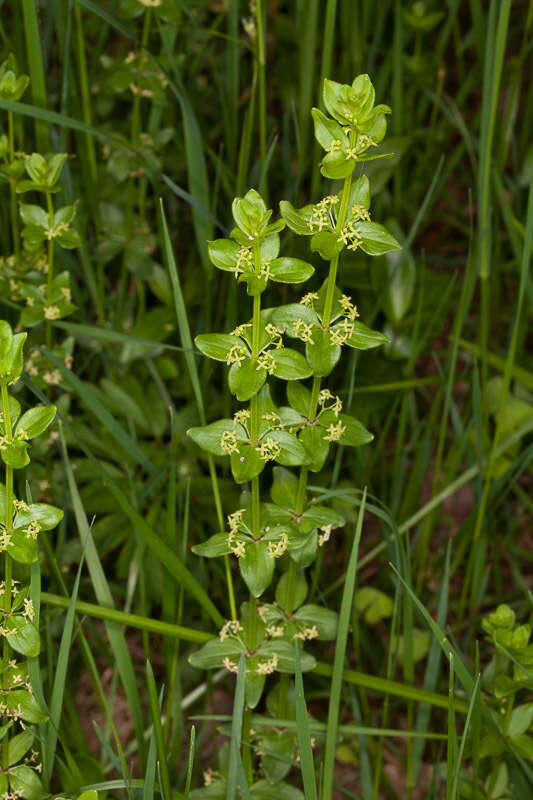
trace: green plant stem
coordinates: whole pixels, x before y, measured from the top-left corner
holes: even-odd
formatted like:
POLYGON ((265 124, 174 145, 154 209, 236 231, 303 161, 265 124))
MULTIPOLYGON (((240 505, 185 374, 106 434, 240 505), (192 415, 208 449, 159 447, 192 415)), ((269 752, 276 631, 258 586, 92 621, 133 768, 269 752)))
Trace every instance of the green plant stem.
MULTIPOLYGON (((253 775, 253 768, 252 753, 250 744, 251 738, 251 711, 246 710, 243 719, 243 764, 247 780, 251 784, 253 775)), ((261 296, 258 294, 253 296, 252 341, 252 348, 251 359, 252 363, 257 360, 260 351, 261 313, 261 296)), ((254 538, 258 538, 260 533, 260 494, 259 477, 254 477, 251 482, 252 520, 252 531, 254 538)), ((259 436, 259 424, 258 395, 256 394, 250 399, 250 437, 253 445, 257 445, 259 436)), ((253 650, 256 636, 257 610, 257 599, 250 591, 249 602, 248 629, 248 638, 253 650)), ((260 245, 254 244, 254 263, 255 271, 259 274, 261 268, 260 245)))
MULTIPOLYGON (((339 262, 339 253, 330 262, 322 325, 325 330, 329 326, 333 305, 336 278, 339 262)), ((340 206, 335 230, 338 234, 342 229, 345 223, 352 181, 352 172, 345 178, 340 206)), ((296 514, 301 514, 304 509, 309 469, 304 465, 300 471, 295 510, 296 514)), ((288 611, 292 613, 294 602, 294 595, 296 584, 296 574, 297 570, 295 562, 290 558, 288 573, 287 598, 286 603, 288 611)), ((316 415, 320 390, 322 381, 321 377, 315 376, 313 380, 308 418, 312 420, 316 415)), ((285 716, 287 709, 287 699, 289 683, 288 675, 282 675, 280 683, 280 693, 279 712, 280 716, 285 716)), ((354 138, 352 134, 350 146, 354 147, 354 138)))
MULTIPOLYGON (((48 258, 47 281, 46 297, 47 305, 50 305, 51 293, 54 276, 54 241, 51 237, 48 242, 48 258)), ((47 204, 49 228, 52 229, 54 225, 54 213, 52 197, 50 193, 47 193, 47 204)), ((46 347, 51 350, 53 337, 52 328, 52 322, 48 319, 46 322, 46 347)))
MULTIPOLYGON (((20 249, 19 232, 15 185, 12 179, 10 182, 10 201, 11 221, 13 250, 15 258, 15 265, 18 269, 20 257, 20 249)), ((9 153, 10 164, 14 163, 14 127, 13 112, 8 111, 8 131, 9 153)))
MULTIPOLYGON (((5 534, 9 536, 13 523, 13 468, 6 464, 5 469, 5 486, 6 490, 5 511, 5 534)), ((3 619, 7 619, 11 611, 12 575, 12 561, 8 552, 4 549, 4 576, 3 619)), ((9 442, 12 438, 12 430, 7 383, 1 382, 2 411, 6 438, 9 442)), ((9 731, 7 731, 3 739, 2 756, 2 763, 5 770, 8 766, 9 760, 9 731)), ((3 640, 3 661, 5 665, 9 661, 11 649, 6 636, 3 640)), ((3 681, 3 687, 7 691, 9 687, 9 678, 5 675, 3 681)))

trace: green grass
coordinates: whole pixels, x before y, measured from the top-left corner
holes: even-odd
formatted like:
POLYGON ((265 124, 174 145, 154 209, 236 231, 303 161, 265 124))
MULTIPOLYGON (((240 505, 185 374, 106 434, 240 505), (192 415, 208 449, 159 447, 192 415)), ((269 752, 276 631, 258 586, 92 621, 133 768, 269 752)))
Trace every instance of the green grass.
MULTIPOLYGON (((533 15, 522 2, 426 3, 442 15, 429 30, 414 30, 411 3, 334 0, 274 4, 165 2, 165 17, 136 3, 137 17, 113 0, 26 0, 2 5, 0 61, 12 51, 31 85, 17 102, 0 98, 0 133, 12 136, 15 151, 70 154, 53 207, 79 201, 75 224, 84 246, 70 251, 54 246, 54 274, 69 271, 75 312, 51 323, 48 345, 43 323, 30 329, 25 358, 49 360, 26 374, 16 395, 24 410, 37 401, 58 405, 59 441, 35 440, 31 465, 17 476, 16 493, 66 509, 61 528, 41 536, 41 561, 19 570, 38 609, 42 652, 30 665, 32 682, 50 717, 37 728, 45 791, 75 797, 91 787, 110 797, 198 797, 206 769, 222 772, 225 797, 258 797, 260 734, 279 728, 294 733, 295 749, 276 757, 291 763, 286 781, 307 798, 492 798, 505 764, 509 797, 528 797, 533 787, 531 725, 517 737, 509 736, 531 689, 516 651, 497 648, 481 621, 501 603, 510 604, 521 623, 530 623, 533 404, 531 305, 533 87, 529 78, 533 15), (309 600, 341 613, 336 645, 305 643, 318 660, 315 669, 284 680, 283 718, 277 719, 274 694, 252 711, 245 707, 243 675, 203 673, 189 666, 187 656, 211 639, 247 598, 234 558, 202 560, 189 550, 224 528, 225 516, 240 505, 239 491, 221 457, 201 454, 185 431, 235 413, 222 368, 201 358, 193 343, 198 332, 229 331, 250 315, 251 300, 208 260, 206 242, 231 229, 230 201, 252 187, 263 190, 276 219, 281 198, 302 206, 329 191, 316 166, 321 151, 313 140, 310 106, 322 106, 322 78, 346 82, 368 70, 379 98, 393 107, 386 144, 395 157, 364 165, 373 189, 372 217, 395 229, 405 248, 395 262, 343 254, 338 282, 357 304, 361 321, 388 334, 391 345, 348 358, 333 376, 334 390, 376 438, 367 448, 338 448, 322 473, 310 480, 309 496, 334 505, 348 520, 308 572, 309 600), (377 589, 390 599, 391 612, 372 622, 353 602, 362 587, 377 589), (521 669, 525 687, 501 698, 491 682, 491 670, 511 675, 521 669), (73 365, 59 348, 72 338, 73 365), (58 369, 60 382, 51 386, 42 375, 58 369)), ((36 194, 16 195, 1 183, 0 315, 15 326, 26 301, 9 290, 6 257, 23 253, 15 202, 40 203, 36 194)), ((320 286, 326 267, 298 236, 282 233, 282 254, 313 261, 320 286)), ((299 295, 288 286, 266 294, 266 307, 295 301, 299 295)), ((267 696, 277 679, 267 676, 267 696)))

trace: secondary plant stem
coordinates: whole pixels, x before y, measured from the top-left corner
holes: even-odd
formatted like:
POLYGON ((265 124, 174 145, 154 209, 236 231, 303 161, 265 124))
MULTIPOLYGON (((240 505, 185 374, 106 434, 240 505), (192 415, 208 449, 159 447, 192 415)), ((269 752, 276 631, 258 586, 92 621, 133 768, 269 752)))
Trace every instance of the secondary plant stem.
MULTIPOLYGON (((330 262, 327 285, 322 325, 325 330, 329 325, 333 307, 335 284, 339 261, 339 257, 337 253, 330 262)), ((339 212, 335 229, 338 234, 345 224, 352 181, 352 173, 345 178, 339 212)), ((296 514, 301 514, 304 508, 309 469, 304 465, 300 471, 295 510, 296 514)), ((296 576, 297 568, 295 562, 290 558, 288 575, 287 600, 288 608, 292 610, 294 603, 294 595, 296 584, 296 576)), ((308 419, 313 420, 316 415, 322 378, 315 376, 313 382, 308 415, 308 419)), ((286 711, 287 703, 288 680, 287 676, 281 676, 280 711, 286 711)), ((354 141, 352 136, 351 145, 353 147, 354 141)))
MULTIPOLYGON (((5 516, 5 535, 9 538, 13 523, 13 468, 5 464, 6 497, 5 516)), ((3 617, 7 619, 11 610, 12 578, 12 562, 9 554, 5 548, 4 553, 4 576, 3 617)), ((2 409, 6 439, 11 442, 12 436, 12 431, 7 384, 3 381, 1 385, 2 409)), ((2 763, 5 770, 9 766, 9 731, 7 731, 3 740, 2 763)), ((3 638, 3 663, 7 664, 10 657, 10 648, 7 636, 3 638)), ((9 686, 9 677, 5 672, 3 683, 4 689, 7 690, 9 686)))

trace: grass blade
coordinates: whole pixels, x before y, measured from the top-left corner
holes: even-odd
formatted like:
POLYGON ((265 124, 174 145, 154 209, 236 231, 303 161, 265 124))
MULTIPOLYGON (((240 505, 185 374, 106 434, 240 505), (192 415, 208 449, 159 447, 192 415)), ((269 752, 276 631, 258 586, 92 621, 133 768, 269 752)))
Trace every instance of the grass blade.
MULTIPOLYGON (((113 597, 97 552, 96 547, 92 538, 67 452, 63 434, 61 439, 65 469, 79 535, 82 547, 85 551, 87 564, 94 591, 99 603, 110 608, 114 607, 113 597)), ((143 717, 132 661, 123 633, 112 623, 105 623, 110 644, 113 651, 117 667, 130 708, 136 732, 141 763, 144 762, 144 732, 143 717)))
POLYGON ((306 800, 317 800, 317 796, 316 781, 310 732, 308 714, 305 699, 303 681, 300 662, 300 652, 297 640, 295 646, 296 671, 295 674, 296 706, 296 726, 300 759, 300 764, 306 800))
MULTIPOLYGON (((26 50, 29 67, 31 92, 33 102, 44 109, 47 104, 47 97, 41 43, 40 29, 35 0, 22 0, 22 6, 26 44, 26 50)), ((48 151, 50 145, 48 127, 40 122, 36 122, 36 135, 38 147, 41 153, 48 151)))
POLYGON ((146 673, 153 726, 159 760, 160 779, 163 800, 171 800, 171 791, 167 760, 166 749, 163 737, 163 730, 161 718, 161 714, 160 699, 158 699, 156 684, 151 664, 148 660, 146 663, 146 673))
MULTIPOLYGON (((159 207, 159 219, 162 232, 163 246, 163 257, 164 263, 170 275, 177 318, 182 343, 185 349, 185 358, 200 420, 202 425, 206 425, 206 416, 201 387, 196 362, 193 353, 194 348, 178 272, 167 224, 162 200, 160 198, 159 207)), ((220 496, 218 481, 212 454, 206 454, 207 458, 219 529, 224 530, 225 524, 220 496)), ((224 556, 224 561, 230 608, 232 619, 237 619, 237 613, 233 586, 228 556, 224 556)))
MULTIPOLYGON (((213 638, 213 634, 158 620, 87 602, 76 600, 75 605, 75 612, 97 619, 105 620, 129 627, 198 644, 206 642, 213 638)), ((48 606, 68 609, 71 601, 69 598, 44 592, 41 595, 41 602, 48 606)))
POLYGON ((366 488, 365 488, 358 515, 355 535, 351 551, 343 593, 337 635, 334 664, 330 691, 324 762, 324 767, 321 791, 321 800, 332 800, 333 786, 335 754, 338 730, 339 711, 343 677, 343 671, 353 599, 357 566, 358 549, 361 536, 366 500, 366 488))
POLYGON ((63 627, 55 671, 51 699, 49 705, 49 720, 47 724, 47 733, 45 742, 46 754, 46 770, 42 776, 48 786, 52 773, 57 743, 59 726, 61 718, 65 686, 67 675, 73 628, 75 619, 76 606, 83 563, 83 557, 79 565, 70 598, 65 598, 68 602, 68 606, 63 627))
POLYGON ((226 800, 233 800, 237 795, 237 791, 239 771, 241 740, 244 708, 245 686, 246 662, 244 655, 241 655, 239 662, 234 699, 230 744, 226 796, 226 800))
POLYGON ((43 352, 54 364, 60 371, 64 380, 78 396, 80 400, 124 450, 133 458, 135 462, 141 465, 150 473, 155 473, 155 467, 128 433, 122 427, 113 416, 101 403, 93 392, 90 384, 83 382, 59 359, 52 353, 43 347, 43 352))

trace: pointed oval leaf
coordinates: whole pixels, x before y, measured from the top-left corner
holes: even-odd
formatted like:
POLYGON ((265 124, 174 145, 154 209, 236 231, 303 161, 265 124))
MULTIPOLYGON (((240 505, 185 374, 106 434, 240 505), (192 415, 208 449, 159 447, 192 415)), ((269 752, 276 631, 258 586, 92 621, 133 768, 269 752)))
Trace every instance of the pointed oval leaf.
POLYGON ((280 379, 291 381, 304 379, 308 377, 312 374, 312 370, 303 355, 296 351, 290 348, 279 348, 271 351, 271 354, 275 364, 273 374, 280 379))
POLYGON ((278 282, 290 284, 297 284, 308 280, 314 273, 314 267, 301 259, 284 257, 277 258, 270 262, 269 267, 269 274, 270 278, 278 282))
POLYGON ((227 455, 226 451, 222 449, 221 442, 222 437, 225 432, 230 432, 236 437, 237 441, 244 441, 248 438, 243 427, 231 419, 220 419, 206 426, 196 427, 191 428, 187 431, 187 435, 204 450, 220 456, 227 455))
POLYGON ((44 432, 55 418, 56 412, 56 408, 53 404, 46 406, 40 406, 27 410, 20 418, 16 426, 15 432, 19 433, 23 430, 28 438, 32 439, 44 432))
POLYGON ((233 476, 235 481, 240 484, 251 480, 256 477, 263 471, 266 462, 261 457, 256 447, 246 442, 238 445, 238 452, 231 453, 231 467, 233 476))
POLYGON ((268 554, 267 544, 261 541, 250 541, 246 546, 246 553, 244 557, 238 559, 239 566, 242 577, 246 584, 249 590, 256 598, 261 596, 271 583, 274 573, 275 559, 268 554))
POLYGON ((240 402, 245 402, 258 393, 265 382, 267 373, 264 368, 258 368, 257 363, 250 360, 252 359, 247 359, 240 364, 235 363, 231 365, 228 376, 228 383, 230 390, 240 402))
POLYGON ((217 533, 210 537, 206 542, 194 545, 192 548, 192 552, 196 555, 208 558, 212 558, 226 555, 232 552, 230 547, 228 545, 228 533, 217 533))
POLYGON ((239 346, 246 352, 246 349, 242 341, 239 337, 228 334, 218 334, 202 334, 197 336, 194 341, 197 348, 206 356, 213 359, 221 361, 225 361, 228 353, 232 347, 239 346))

